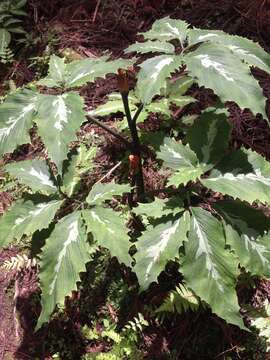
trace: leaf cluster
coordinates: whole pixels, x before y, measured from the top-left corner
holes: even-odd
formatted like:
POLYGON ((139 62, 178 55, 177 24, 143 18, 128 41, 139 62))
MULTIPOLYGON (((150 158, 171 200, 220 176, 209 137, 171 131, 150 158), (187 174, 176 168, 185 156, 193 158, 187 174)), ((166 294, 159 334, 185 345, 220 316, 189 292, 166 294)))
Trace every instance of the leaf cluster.
POLYGON ((226 101, 234 101, 242 108, 248 108, 255 114, 260 113, 265 120, 265 99, 258 83, 251 73, 251 66, 256 66, 270 73, 270 56, 256 43, 244 38, 232 36, 223 32, 191 28, 185 21, 164 18, 155 22, 150 30, 142 35, 146 41, 132 45, 125 51, 147 54, 147 58, 110 60, 108 56, 78 60, 68 63, 53 54, 50 59, 48 76, 29 89, 20 89, 6 99, 0 107, 0 155, 12 152, 20 145, 30 142, 29 130, 35 125, 47 152, 48 160, 38 159, 10 163, 5 166, 6 171, 29 189, 28 196, 24 195, 0 219, 0 247, 8 246, 12 240, 35 234, 48 228, 48 236, 39 256, 42 311, 38 322, 37 329, 49 320, 57 305, 63 306, 65 298, 75 289, 87 262, 91 261, 92 254, 104 247, 122 263, 136 274, 141 291, 146 291, 153 282, 157 282, 168 263, 175 262, 185 282, 185 289, 178 287, 177 294, 181 296, 180 306, 193 307, 182 300, 192 293, 196 304, 207 303, 214 313, 229 323, 246 330, 240 311, 236 289, 238 279, 243 269, 251 276, 270 277, 270 220, 259 208, 259 204, 270 205, 270 164, 265 158, 250 149, 242 148, 236 150, 231 147, 231 128, 226 107, 226 101), (70 153, 70 144, 77 140, 76 133, 84 122, 93 121, 123 141, 129 151, 134 150, 132 140, 136 140, 137 156, 142 166, 144 138, 137 127, 138 123, 146 121, 151 112, 162 114, 169 122, 173 105, 180 108, 195 100, 185 93, 193 83, 211 88, 219 98, 219 105, 203 112, 197 119, 186 124, 185 131, 180 128, 164 137, 156 154, 160 167, 170 173, 166 186, 167 199, 163 199, 142 193, 142 202, 131 201, 130 218, 140 220, 145 226, 141 233, 130 241, 130 230, 126 224, 126 214, 112 209, 109 201, 126 193, 132 194, 133 178, 131 184, 101 183, 97 181, 83 198, 79 197, 81 179, 94 168, 95 146, 79 145, 76 155, 70 153), (89 111, 85 110, 84 98, 77 92, 83 86, 109 74, 124 73, 136 61, 138 65, 137 83, 132 93, 126 83, 120 94, 111 93, 107 103, 89 111), (122 113, 124 118, 117 132, 92 116, 103 117, 116 112, 122 113), (55 95, 47 94, 45 88, 54 88, 55 95), (66 205, 72 203, 71 207, 66 212, 66 205))

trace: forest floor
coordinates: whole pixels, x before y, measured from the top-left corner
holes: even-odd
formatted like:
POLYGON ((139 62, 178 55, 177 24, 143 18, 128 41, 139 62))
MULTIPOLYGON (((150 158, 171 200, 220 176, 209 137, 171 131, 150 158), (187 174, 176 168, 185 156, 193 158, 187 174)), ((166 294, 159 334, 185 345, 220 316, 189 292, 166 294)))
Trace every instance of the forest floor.
MULTIPOLYGON (((115 0, 99 1, 51 0, 29 0, 27 7, 28 16, 23 23, 29 34, 29 45, 27 49, 15 46, 15 60, 13 64, 5 65, 0 64, 0 95, 4 95, 10 85, 10 79, 19 87, 46 73, 48 56, 53 53, 66 55, 68 50, 71 58, 94 57, 108 51, 116 58, 123 55, 123 49, 137 40, 137 34, 148 29, 155 20, 166 16, 184 20, 197 27, 223 30, 229 33, 247 37, 260 43, 270 53, 270 2, 263 0, 212 0, 115 0)), ((86 343, 81 331, 82 327, 93 320, 98 313, 101 317, 105 312, 111 311, 110 300, 118 289, 109 287, 113 283, 118 284, 120 273, 114 261, 98 270, 100 275, 91 288, 88 284, 93 272, 93 264, 82 278, 85 289, 68 300, 66 311, 41 331, 34 333, 34 326, 40 310, 37 299, 39 298, 36 269, 32 268, 18 275, 14 272, 0 273, 0 359, 53 359, 52 354, 59 353, 61 359, 78 359, 85 353, 92 353, 106 351, 108 343, 86 343)), ((260 349, 256 349, 256 341, 234 327, 227 326, 216 317, 207 313, 196 315, 183 315, 170 322, 148 328, 141 341, 146 359, 171 359, 168 354, 172 348, 176 351, 175 359, 260 359, 260 349), (252 348, 254 357, 251 357, 249 348, 241 353, 241 347, 252 348)), ((233 103, 230 107, 230 118, 233 125, 233 141, 236 147, 242 144, 257 151, 270 160, 270 129, 267 123, 255 117, 248 111, 241 111, 233 103)), ((138 295, 127 304, 128 311, 126 315, 129 319, 144 305, 159 303, 168 289, 167 283, 175 282, 173 271, 161 280, 161 286, 158 290, 154 287, 142 298, 138 295)), ((103 173, 95 174, 100 177, 115 165, 121 145, 93 125, 87 124, 81 131, 88 132, 93 128, 105 137, 106 141, 98 156, 103 165, 103 173)), ((83 89, 88 108, 93 108, 104 101, 108 93, 117 88, 116 78, 112 76, 83 89)), ((198 104, 185 108, 187 114, 197 113, 210 104, 213 99, 213 94, 206 90, 195 88, 192 95, 198 99, 198 104)), ((254 302, 270 297, 270 285, 266 281, 258 283, 256 288, 244 295, 254 302)), ((31 158, 37 154, 42 154, 43 149, 38 140, 31 145, 22 146, 14 155, 17 159, 31 158)), ((144 171, 147 188, 153 190, 163 185, 164 180, 155 175, 155 171, 149 160, 144 171)), ((254 68, 254 73, 263 88, 267 100, 267 114, 270 119, 270 76, 254 68)), ((12 195, 2 191, 0 195, 0 213, 5 211, 12 201, 12 195)), ((19 253, 23 248, 12 247, 0 253, 0 260, 3 261, 19 253)), ((146 125, 151 129, 158 126, 158 119, 154 118, 146 125)))

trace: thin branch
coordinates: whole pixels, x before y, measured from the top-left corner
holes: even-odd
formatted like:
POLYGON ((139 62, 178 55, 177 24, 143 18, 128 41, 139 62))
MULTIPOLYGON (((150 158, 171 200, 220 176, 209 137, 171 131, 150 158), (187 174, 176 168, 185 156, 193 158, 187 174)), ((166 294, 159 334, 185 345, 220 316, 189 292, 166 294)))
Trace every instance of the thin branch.
POLYGON ((103 176, 102 177, 102 178, 97 181, 97 183, 101 183, 101 182, 112 174, 122 163, 121 161, 119 162, 112 168, 103 176))
POLYGON ((132 144, 127 140, 120 134, 114 130, 103 123, 96 119, 90 115, 87 115, 88 120, 89 120, 105 130, 109 133, 117 138, 124 143, 125 143, 126 146, 130 148, 131 146, 132 148, 132 144))

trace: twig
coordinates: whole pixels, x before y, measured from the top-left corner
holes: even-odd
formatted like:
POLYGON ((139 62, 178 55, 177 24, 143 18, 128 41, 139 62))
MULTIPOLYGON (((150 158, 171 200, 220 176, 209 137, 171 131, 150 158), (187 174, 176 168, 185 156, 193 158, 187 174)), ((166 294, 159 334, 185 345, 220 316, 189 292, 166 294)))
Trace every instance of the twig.
POLYGON ((111 175, 122 163, 121 161, 119 162, 112 168, 99 180, 96 182, 99 183, 103 181, 103 180, 111 175))
POLYGON ((94 23, 96 19, 97 14, 100 6, 101 0, 98 0, 96 5, 94 13, 92 22, 94 23))
POLYGON ((109 133, 117 138, 124 143, 125 143, 126 146, 130 148, 133 145, 131 144, 130 144, 128 140, 127 140, 120 134, 114 130, 110 128, 106 125, 93 117, 91 115, 87 115, 87 117, 90 121, 94 123, 105 130, 109 133))

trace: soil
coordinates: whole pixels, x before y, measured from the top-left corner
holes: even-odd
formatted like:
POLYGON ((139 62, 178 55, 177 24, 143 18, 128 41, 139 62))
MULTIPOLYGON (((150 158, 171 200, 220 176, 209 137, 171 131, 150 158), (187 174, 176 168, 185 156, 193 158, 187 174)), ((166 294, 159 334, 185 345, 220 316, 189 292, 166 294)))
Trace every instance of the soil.
MULTIPOLYGON (((18 87, 35 79, 37 70, 43 76, 46 70, 46 64, 28 58, 47 56, 48 42, 51 50, 59 54, 67 49, 71 49, 73 58, 90 57, 97 56, 109 50, 114 57, 122 56, 124 48, 138 39, 138 33, 147 30, 156 19, 168 16, 185 20, 197 27, 223 30, 230 33, 247 37, 260 43, 270 53, 270 2, 265 0, 181 0, 111 0, 105 1, 43 0, 28 0, 27 11, 29 15, 24 24, 27 30, 32 33, 37 42, 33 42, 26 51, 19 47, 12 66, 0 65, 0 95, 6 92, 8 85, 8 80, 12 79, 18 87)), ((86 344, 81 333, 81 327, 92 319, 91 309, 98 309, 102 314, 106 296, 110 288, 110 274, 123 275, 123 270, 113 261, 103 269, 103 276, 96 289, 91 288, 91 294, 95 290, 95 301, 89 298, 89 292, 74 293, 74 297, 67 302, 67 309, 65 314, 38 333, 34 333, 34 325, 40 310, 38 303, 39 296, 36 269, 32 267, 18 275, 16 271, 0 272, 0 359, 52 359, 51 355, 56 351, 60 353, 62 359, 79 359, 82 353, 106 351, 108 344, 86 344)), ((141 346, 144 350, 146 359, 167 359, 168 349, 176 348, 176 359, 198 359, 198 349, 202 349, 200 355, 200 359, 211 359, 214 352, 217 359, 225 359, 226 354, 234 358, 251 359, 249 353, 240 358, 237 350, 246 339, 246 335, 235 328, 227 326, 213 315, 206 313, 198 315, 176 317, 172 323, 165 323, 161 326, 151 326, 144 335, 141 346), (209 356, 208 347, 212 352, 209 356)), ((242 111, 233 103, 229 104, 230 118, 233 125, 233 143, 235 147, 244 146, 254 149, 270 160, 270 127, 260 116, 255 117, 248 111, 242 111)), ((105 166, 94 176, 100 178, 117 163, 119 153, 123 151, 122 144, 94 125, 86 124, 81 130, 81 135, 93 130, 105 139, 104 146, 98 156, 98 160, 105 166)), ((136 299, 132 301, 133 307, 128 314, 132 319, 132 312, 136 313, 145 304, 158 304, 177 280, 176 269, 170 269, 160 280, 160 287, 152 286, 144 299, 136 294, 136 299)), ((105 100, 107 94, 117 88, 116 78, 112 76, 82 89, 88 108, 92 108, 105 100)), ((150 153, 144 169, 147 190, 152 191, 163 186, 166 178, 156 174, 154 169, 155 161, 150 153)), ((183 114, 195 114, 213 102, 213 93, 194 87, 191 92, 199 101, 197 105, 188 106, 183 114)), ((12 159, 25 159, 43 153, 43 149, 34 131, 32 137, 33 143, 22 147, 12 155, 12 159)), ((256 290, 244 295, 251 301, 261 301, 266 298, 270 299, 270 287, 267 281, 257 283, 256 290)), ((270 119, 270 76, 256 68, 252 70, 263 88, 267 100, 267 114, 270 119)), ((13 199, 7 192, 1 192, 0 197, 0 213, 4 212, 13 199)), ((10 248, 0 252, 0 262, 18 254, 18 249, 10 248)), ((160 119, 153 118, 147 126, 158 131, 160 119)), ((91 269, 82 278, 83 285, 90 283, 91 269)), ((122 176, 116 170, 112 177, 122 176)), ((177 113, 175 121, 184 112, 177 113)), ((94 179, 87 179, 89 184, 94 179)), ((112 117, 108 121, 115 121, 112 117)), ((127 279, 131 276, 126 274, 127 279)))

